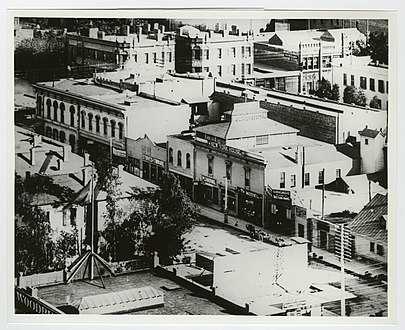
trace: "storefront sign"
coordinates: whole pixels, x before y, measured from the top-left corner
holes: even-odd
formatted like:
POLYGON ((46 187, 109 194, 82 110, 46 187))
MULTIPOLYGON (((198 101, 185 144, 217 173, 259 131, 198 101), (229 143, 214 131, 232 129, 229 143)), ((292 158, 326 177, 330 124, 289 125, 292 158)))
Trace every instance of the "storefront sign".
POLYGON ((148 155, 144 155, 144 153, 142 156, 142 160, 146 161, 150 163, 155 164, 159 166, 163 167, 165 166, 165 162, 161 160, 154 158, 148 155))
POLYGON ((267 192, 271 198, 275 199, 276 200, 284 200, 289 201, 291 200, 291 196, 290 191, 286 190, 283 190, 273 189, 269 187, 266 188, 267 192))
POLYGON ((113 148, 113 155, 120 157, 126 158, 126 151, 124 150, 118 149, 114 147, 113 148))
POLYGON ((251 191, 249 191, 243 188, 238 188, 238 190, 247 196, 258 199, 261 199, 262 196, 261 195, 251 191))
POLYGON ((216 186, 217 184, 217 183, 216 179, 215 179, 202 175, 201 178, 201 182, 204 184, 211 186, 216 186))
POLYGON ((229 146, 212 141, 208 141, 208 145, 218 150, 223 151, 240 156, 245 156, 246 154, 243 150, 239 149, 229 146))

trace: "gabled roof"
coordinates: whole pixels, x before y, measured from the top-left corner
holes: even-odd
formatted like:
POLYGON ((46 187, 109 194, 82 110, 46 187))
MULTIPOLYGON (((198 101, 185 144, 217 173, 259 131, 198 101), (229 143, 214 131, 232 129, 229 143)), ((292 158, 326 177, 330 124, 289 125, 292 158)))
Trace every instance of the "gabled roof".
POLYGON ((223 139, 227 139, 226 138, 231 122, 223 122, 219 123, 211 124, 199 127, 196 128, 195 131, 198 132, 218 137, 223 139))
POLYGON ((376 194, 372 200, 362 209, 349 225, 349 227, 353 233, 365 236, 380 241, 387 242, 387 233, 386 226, 381 226, 381 221, 385 221, 384 218, 388 213, 388 195, 376 194))

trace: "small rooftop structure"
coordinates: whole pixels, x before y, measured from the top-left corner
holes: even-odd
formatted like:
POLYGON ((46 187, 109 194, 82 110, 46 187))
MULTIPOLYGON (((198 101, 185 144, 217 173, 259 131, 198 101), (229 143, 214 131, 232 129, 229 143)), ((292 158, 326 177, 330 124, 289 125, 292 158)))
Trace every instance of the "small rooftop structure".
POLYGON ((150 286, 146 287, 131 289, 117 292, 113 292, 97 295, 83 297, 73 302, 72 306, 77 310, 79 314, 106 314, 127 312, 129 311, 155 307, 164 305, 164 294, 160 291, 150 286))

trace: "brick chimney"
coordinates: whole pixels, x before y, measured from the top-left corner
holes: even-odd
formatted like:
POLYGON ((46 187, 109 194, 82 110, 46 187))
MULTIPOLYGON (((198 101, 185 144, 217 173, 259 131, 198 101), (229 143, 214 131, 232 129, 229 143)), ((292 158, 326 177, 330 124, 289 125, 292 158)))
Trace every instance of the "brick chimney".
POLYGON ((31 166, 35 166, 36 164, 35 147, 32 147, 30 150, 30 160, 31 166))

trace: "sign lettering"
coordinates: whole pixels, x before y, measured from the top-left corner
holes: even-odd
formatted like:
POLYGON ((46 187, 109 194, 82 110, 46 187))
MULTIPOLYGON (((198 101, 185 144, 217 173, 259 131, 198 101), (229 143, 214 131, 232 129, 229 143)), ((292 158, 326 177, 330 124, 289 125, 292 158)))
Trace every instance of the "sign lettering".
POLYGON ((239 191, 248 196, 253 198, 260 199, 261 199, 261 195, 251 191, 246 190, 246 189, 238 187, 239 191))
POLYGON ((223 151, 234 154, 240 156, 245 156, 246 153, 242 150, 229 146, 212 141, 208 141, 208 145, 218 150, 223 151))
POLYGON ((165 166, 165 162, 161 160, 154 158, 148 155, 143 154, 142 156, 142 160, 144 160, 157 165, 163 167, 165 166))
POLYGON ((216 186, 217 184, 216 179, 215 179, 202 175, 201 178, 201 182, 207 185, 212 186, 216 186))

